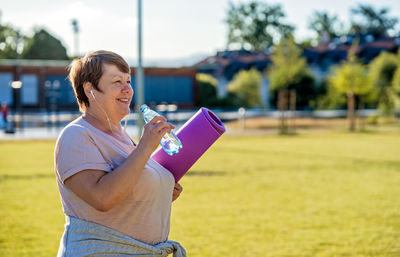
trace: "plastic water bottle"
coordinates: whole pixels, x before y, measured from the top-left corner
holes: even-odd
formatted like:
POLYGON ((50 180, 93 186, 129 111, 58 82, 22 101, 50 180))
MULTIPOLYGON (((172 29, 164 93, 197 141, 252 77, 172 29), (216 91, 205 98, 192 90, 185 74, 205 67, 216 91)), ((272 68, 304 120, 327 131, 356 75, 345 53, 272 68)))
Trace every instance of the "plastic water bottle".
MULTIPOLYGON (((174 132, 171 131, 170 133, 166 133, 161 140, 160 143, 161 146, 167 154, 171 155, 178 153, 180 148, 182 148, 182 144, 178 137, 176 136, 174 132)), ((140 108, 140 109, 143 114, 145 123, 147 123, 157 116, 161 116, 158 113, 150 109, 147 105, 143 104, 140 108)))

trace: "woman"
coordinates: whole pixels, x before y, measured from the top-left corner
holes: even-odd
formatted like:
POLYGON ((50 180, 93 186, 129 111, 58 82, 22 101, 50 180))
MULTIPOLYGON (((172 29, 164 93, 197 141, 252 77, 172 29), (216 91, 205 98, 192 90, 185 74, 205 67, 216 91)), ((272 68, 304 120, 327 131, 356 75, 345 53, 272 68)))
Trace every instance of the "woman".
POLYGON ((74 60, 70 66, 69 78, 72 84, 82 116, 72 122, 63 129, 57 141, 55 149, 55 168, 63 209, 66 216, 65 231, 61 240, 58 256, 165 256, 173 252, 175 256, 186 256, 186 252, 179 243, 167 240, 170 224, 171 203, 180 195, 182 188, 174 179, 171 173, 156 162, 150 157, 165 133, 169 132, 175 127, 160 116, 155 118, 144 126, 142 138, 138 144, 128 136, 121 126, 121 120, 130 113, 130 105, 133 95, 129 66, 120 55, 108 51, 94 51, 82 58, 74 60))

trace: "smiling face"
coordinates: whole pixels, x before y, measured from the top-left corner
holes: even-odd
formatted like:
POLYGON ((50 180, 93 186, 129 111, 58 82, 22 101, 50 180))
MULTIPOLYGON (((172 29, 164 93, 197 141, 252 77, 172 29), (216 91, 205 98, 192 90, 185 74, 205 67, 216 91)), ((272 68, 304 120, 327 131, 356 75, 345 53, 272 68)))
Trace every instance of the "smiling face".
MULTIPOLYGON (((117 122, 121 121, 124 117, 130 113, 130 108, 129 108, 133 95, 133 90, 131 86, 131 78, 130 74, 122 72, 115 65, 109 64, 103 64, 103 74, 100 79, 98 84, 99 92, 92 87, 88 89, 92 89, 95 96, 96 102, 90 94, 90 93, 86 95, 92 99, 90 105, 90 109, 95 108, 99 108, 103 108, 111 120, 117 122)), ((104 115, 104 112, 96 110, 97 115, 104 115)))

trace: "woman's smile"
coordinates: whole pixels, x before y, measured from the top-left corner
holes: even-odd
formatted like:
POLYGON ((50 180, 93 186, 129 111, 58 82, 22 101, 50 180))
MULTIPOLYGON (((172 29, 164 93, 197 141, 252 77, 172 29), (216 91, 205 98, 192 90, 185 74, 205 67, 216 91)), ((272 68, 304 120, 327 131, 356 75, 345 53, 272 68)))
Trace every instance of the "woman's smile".
POLYGON ((117 101, 120 101, 118 102, 122 103, 126 105, 129 105, 130 103, 130 99, 128 98, 118 98, 117 101))

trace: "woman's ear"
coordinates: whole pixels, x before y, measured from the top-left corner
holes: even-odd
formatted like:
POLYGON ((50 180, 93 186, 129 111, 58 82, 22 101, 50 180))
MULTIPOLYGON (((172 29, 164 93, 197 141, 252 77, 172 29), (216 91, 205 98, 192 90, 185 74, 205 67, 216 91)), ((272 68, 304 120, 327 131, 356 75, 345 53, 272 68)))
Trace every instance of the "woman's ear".
POLYGON ((85 94, 88 99, 92 99, 92 94, 90 92, 93 88, 92 84, 89 82, 85 82, 83 85, 83 87, 85 94))

